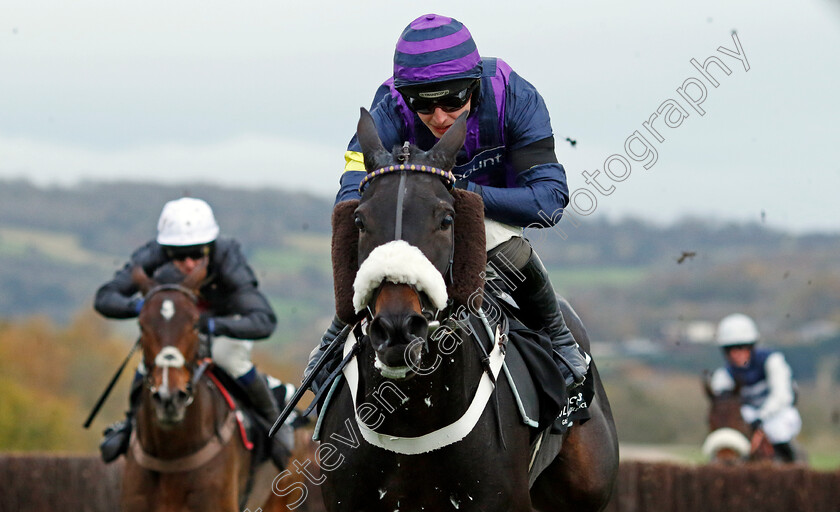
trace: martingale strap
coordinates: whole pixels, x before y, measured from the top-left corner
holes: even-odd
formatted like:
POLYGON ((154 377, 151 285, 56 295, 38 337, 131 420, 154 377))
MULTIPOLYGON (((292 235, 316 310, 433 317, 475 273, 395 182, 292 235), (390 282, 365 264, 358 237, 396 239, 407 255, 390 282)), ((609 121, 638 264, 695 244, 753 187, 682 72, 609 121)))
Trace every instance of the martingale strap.
POLYGON ((445 181, 448 188, 451 188, 455 181, 455 176, 451 171, 447 171, 437 168, 431 166, 414 164, 401 164, 397 165, 392 165, 378 169, 372 172, 368 173, 359 185, 359 193, 362 194, 365 188, 370 181, 377 177, 394 172, 405 171, 411 171, 422 172, 440 176, 445 181))
MULTIPOLYGON (((472 401, 463 415, 456 421, 435 431, 416 437, 402 437, 379 433, 369 428, 358 415, 357 402, 359 375, 357 358, 353 358, 343 371, 352 395, 356 421, 363 437, 368 443, 392 452, 408 455, 427 453, 461 441, 472 431, 482 414, 495 388, 495 381, 503 365, 505 356, 501 332, 497 325, 494 340, 493 350, 489 355, 490 372, 483 372, 480 382, 472 401)), ((349 354, 356 342, 355 338, 351 333, 345 342, 344 353, 349 354)))

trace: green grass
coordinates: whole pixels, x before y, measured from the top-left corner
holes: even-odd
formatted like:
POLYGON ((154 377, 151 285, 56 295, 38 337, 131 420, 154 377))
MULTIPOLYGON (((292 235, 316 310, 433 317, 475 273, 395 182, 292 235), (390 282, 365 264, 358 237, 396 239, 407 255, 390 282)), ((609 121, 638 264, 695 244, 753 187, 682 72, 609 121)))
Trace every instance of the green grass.
POLYGON ((816 470, 828 471, 840 469, 840 453, 824 451, 820 452, 813 450, 808 453, 809 466, 816 470))
POLYGON ((255 268, 261 268, 273 270, 285 273, 294 273, 309 268, 316 268, 331 273, 330 260, 330 256, 328 251, 323 253, 309 253, 289 248, 291 249, 269 250, 258 250, 251 259, 250 263, 255 268))
POLYGON ((649 272, 648 268, 630 267, 600 266, 602 267, 590 267, 556 268, 549 269, 549 273, 556 289, 563 291, 601 287, 611 287, 620 288, 630 286, 641 282, 649 272))
POLYGON ((0 254, 12 256, 22 256, 27 254, 36 253, 56 261, 74 264, 101 264, 110 263, 110 257, 91 252, 82 247, 77 236, 63 233, 45 231, 9 228, 0 228, 0 254))

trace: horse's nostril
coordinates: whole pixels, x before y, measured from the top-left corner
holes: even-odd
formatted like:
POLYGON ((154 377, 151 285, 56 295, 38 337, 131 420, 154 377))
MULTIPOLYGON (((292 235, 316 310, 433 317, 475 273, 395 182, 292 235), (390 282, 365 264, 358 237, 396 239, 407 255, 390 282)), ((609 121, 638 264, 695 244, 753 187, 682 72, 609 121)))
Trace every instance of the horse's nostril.
POLYGON ((393 328, 390 321, 382 317, 375 317, 371 323, 370 330, 370 339, 375 348, 380 348, 385 346, 390 338, 390 334, 393 330, 393 328))
POLYGON ((416 338, 425 339, 428 333, 428 321, 424 316, 417 314, 412 314, 407 317, 403 323, 404 329, 410 343, 416 338))

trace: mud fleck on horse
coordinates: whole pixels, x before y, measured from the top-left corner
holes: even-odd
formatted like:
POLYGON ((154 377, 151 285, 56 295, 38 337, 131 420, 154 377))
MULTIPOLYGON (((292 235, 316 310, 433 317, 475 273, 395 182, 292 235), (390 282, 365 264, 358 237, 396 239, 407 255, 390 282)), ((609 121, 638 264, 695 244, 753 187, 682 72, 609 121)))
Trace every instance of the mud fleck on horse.
MULTIPOLYGON (((206 275, 206 264, 198 267, 179 284, 159 284, 145 274, 142 268, 134 268, 133 278, 146 297, 139 318, 144 365, 147 369, 140 407, 126 460, 122 482, 121 510, 141 512, 176 510, 234 512, 244 509, 251 485, 253 452, 247 447, 228 396, 207 369, 210 362, 199 357, 199 336, 196 326, 199 316, 197 297, 200 284, 206 275)), ((259 500, 263 511, 286 510, 280 497, 270 494, 267 501, 259 500)))
MULTIPOLYGON (((334 381, 319 423, 321 450, 328 446, 322 465, 329 470, 322 487, 328 510, 466 510, 501 511, 602 510, 611 496, 618 464, 616 435, 609 404, 593 362, 590 376, 595 386, 595 397, 589 405, 591 419, 553 438, 562 439, 562 449, 543 464, 544 470, 531 481, 532 439, 548 440, 548 430, 537 432, 523 422, 505 365, 505 354, 509 349, 505 319, 483 294, 485 258, 483 206, 478 195, 450 187, 450 171, 466 134, 463 115, 428 153, 408 145, 392 153, 383 148, 370 114, 363 109, 357 132, 369 174, 361 201, 342 202, 335 208, 333 255, 338 316, 354 323, 364 317, 365 332, 358 326, 345 344, 343 377, 334 381)), ((563 313, 579 344, 588 351, 589 342, 582 322, 566 303, 563 313)))

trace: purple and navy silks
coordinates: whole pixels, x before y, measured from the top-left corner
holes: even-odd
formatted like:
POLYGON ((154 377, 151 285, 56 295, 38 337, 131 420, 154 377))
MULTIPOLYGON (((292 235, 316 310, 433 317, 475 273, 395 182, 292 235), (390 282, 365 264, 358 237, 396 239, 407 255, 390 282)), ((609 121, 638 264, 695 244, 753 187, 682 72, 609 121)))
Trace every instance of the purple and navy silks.
MULTIPOLYGON (((493 220, 521 227, 546 225, 546 218, 556 222, 568 202, 569 196, 564 167, 554 161, 534 165, 526 169, 514 169, 510 160, 510 152, 553 136, 549 115, 543 99, 533 86, 517 74, 502 59, 484 58, 479 61, 481 85, 478 100, 474 96, 472 108, 467 120, 467 134, 464 146, 457 156, 454 172, 457 178, 469 181, 467 189, 481 194, 485 205, 485 215, 493 220)), ((416 114, 410 111, 396 88, 393 77, 381 85, 375 94, 370 111, 386 150, 408 141, 427 151, 438 141, 416 114)), ((336 202, 359 198, 358 186, 366 173, 361 171, 348 171, 343 174, 336 202)), ((362 152, 355 135, 348 146, 348 151, 362 152)))

